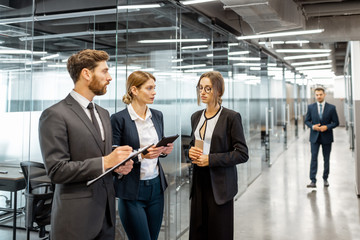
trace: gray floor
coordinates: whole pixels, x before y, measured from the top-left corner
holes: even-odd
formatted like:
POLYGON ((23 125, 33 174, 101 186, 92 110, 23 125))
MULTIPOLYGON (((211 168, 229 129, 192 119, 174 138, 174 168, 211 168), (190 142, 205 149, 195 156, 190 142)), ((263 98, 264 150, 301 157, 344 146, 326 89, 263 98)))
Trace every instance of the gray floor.
POLYGON ((262 174, 235 203, 235 239, 258 240, 269 240, 273 239, 280 240, 343 240, 360 239, 360 202, 355 192, 354 178, 355 174, 353 153, 349 150, 347 133, 344 128, 336 128, 335 133, 335 141, 333 145, 330 162, 329 188, 325 188, 321 177, 323 169, 322 164, 322 153, 319 154, 319 167, 317 177, 318 181, 316 189, 309 189, 305 187, 310 181, 308 176, 310 161, 310 145, 308 141, 308 130, 296 141, 289 146, 288 150, 284 152, 280 156, 270 168, 264 170, 262 174))
MULTIPOLYGON (((344 128, 336 128, 335 133, 335 140, 331 156, 331 172, 329 178, 330 188, 324 188, 321 176, 323 164, 319 164, 317 189, 309 189, 305 186, 310 182, 308 176, 310 161, 310 149, 308 139, 309 132, 301 133, 299 139, 289 145, 287 150, 278 158, 270 168, 264 167, 262 174, 250 185, 246 191, 235 203, 235 239, 244 240, 350 240, 360 240, 360 201, 355 194, 354 177, 355 173, 353 155, 348 146, 348 137, 344 128)), ((11 239, 11 229, 0 228, 0 239, 11 239)), ((17 239, 25 239, 24 231, 17 230, 17 239)), ((320 152, 319 157, 319 163, 322 163, 322 156, 320 152)), ((32 239, 38 239, 34 232, 32 239)), ((186 233, 181 239, 187 239, 186 233)), ((19 221, 21 226, 21 217, 19 221)))

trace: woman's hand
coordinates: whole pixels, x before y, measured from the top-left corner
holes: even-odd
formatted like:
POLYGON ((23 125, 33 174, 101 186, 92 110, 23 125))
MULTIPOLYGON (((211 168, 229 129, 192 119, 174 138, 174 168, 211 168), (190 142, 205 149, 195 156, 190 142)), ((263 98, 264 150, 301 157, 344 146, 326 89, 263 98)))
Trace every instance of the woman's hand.
POLYGON ((160 154, 164 151, 165 147, 157 147, 157 149, 154 145, 154 147, 151 147, 147 149, 148 153, 145 155, 141 154, 142 158, 152 159, 157 158, 158 158, 160 154))
POLYGON ((171 153, 174 147, 174 144, 172 143, 168 143, 167 145, 162 152, 162 153, 167 155, 171 153))
POLYGON ((208 155, 202 155, 197 159, 192 162, 200 167, 204 167, 209 166, 209 160, 208 155))
POLYGON ((203 150, 202 152, 202 149, 195 147, 191 147, 189 151, 189 156, 192 161, 194 161, 198 159, 202 154, 203 150))

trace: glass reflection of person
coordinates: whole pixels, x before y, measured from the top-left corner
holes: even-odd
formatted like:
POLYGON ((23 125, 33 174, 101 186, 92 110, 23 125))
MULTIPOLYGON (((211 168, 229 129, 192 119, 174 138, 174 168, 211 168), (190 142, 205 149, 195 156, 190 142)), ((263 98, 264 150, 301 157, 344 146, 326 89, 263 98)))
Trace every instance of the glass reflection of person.
MULTIPOLYGON (((164 172, 160 163, 159 158, 171 153, 174 144, 168 144, 167 147, 150 147, 146 155, 141 154, 139 161, 135 161, 133 170, 127 175, 114 181, 116 191, 116 195, 119 199, 119 214, 123 225, 129 239, 132 240, 144 240, 157 239, 160 229, 162 221, 164 205, 164 192, 167 186, 164 172)), ((136 71, 129 75, 126 84, 127 93, 123 96, 123 102, 128 104, 127 108, 111 116, 111 121, 113 132, 113 144, 121 146, 128 145, 135 149, 156 143, 164 136, 163 115, 160 111, 148 108, 147 104, 152 104, 156 95, 155 88, 155 78, 152 74, 141 71, 136 71)))
POLYGON ((233 199, 238 190, 237 181, 237 164, 246 162, 248 159, 248 149, 245 140, 241 117, 239 113, 221 106, 222 100, 221 98, 225 89, 223 76, 218 72, 212 71, 201 75, 197 85, 197 91, 198 103, 200 106, 200 100, 206 104, 206 109, 195 112, 191 117, 192 137, 191 147, 189 150, 189 156, 194 165, 193 176, 193 181, 190 195, 191 199, 191 205, 190 228, 189 239, 199 240, 201 239, 216 240, 220 239, 224 240, 233 239, 234 212, 233 207, 233 199), (203 149, 193 146, 198 141, 202 142, 203 149))

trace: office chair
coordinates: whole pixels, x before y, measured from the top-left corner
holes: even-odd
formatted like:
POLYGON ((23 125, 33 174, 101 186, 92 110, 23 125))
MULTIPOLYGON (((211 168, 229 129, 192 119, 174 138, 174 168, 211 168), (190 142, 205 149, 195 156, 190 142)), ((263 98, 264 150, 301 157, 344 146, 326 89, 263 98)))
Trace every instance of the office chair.
POLYGON ((30 230, 39 230, 39 238, 44 238, 46 233, 45 226, 50 224, 52 203, 53 197, 53 184, 51 184, 50 180, 47 176, 44 164, 37 162, 25 161, 20 163, 21 168, 24 175, 25 181, 27 185, 25 196, 26 196, 26 203, 25 226, 27 230, 27 240, 30 236, 30 230), (36 223, 38 227, 34 227, 34 223, 36 223))

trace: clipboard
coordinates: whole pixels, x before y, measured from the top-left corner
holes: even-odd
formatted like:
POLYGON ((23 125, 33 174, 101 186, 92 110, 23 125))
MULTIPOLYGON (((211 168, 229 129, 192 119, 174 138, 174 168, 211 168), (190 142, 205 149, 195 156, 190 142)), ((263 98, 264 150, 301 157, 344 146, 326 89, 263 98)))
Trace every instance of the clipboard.
POLYGON ((88 181, 86 185, 88 186, 90 185, 107 174, 111 172, 115 169, 121 165, 126 163, 128 161, 132 159, 145 151, 149 148, 155 144, 151 144, 149 145, 139 149, 138 150, 131 153, 128 157, 111 168, 110 168, 96 178, 92 180, 88 181))

